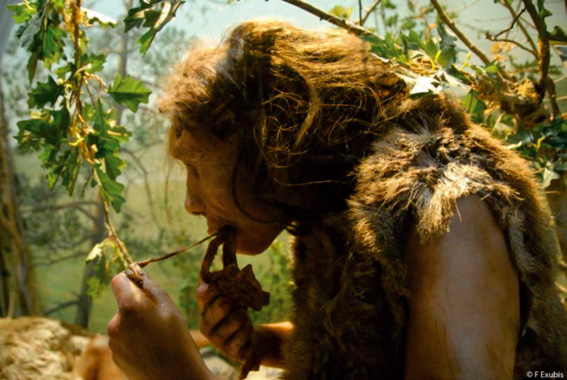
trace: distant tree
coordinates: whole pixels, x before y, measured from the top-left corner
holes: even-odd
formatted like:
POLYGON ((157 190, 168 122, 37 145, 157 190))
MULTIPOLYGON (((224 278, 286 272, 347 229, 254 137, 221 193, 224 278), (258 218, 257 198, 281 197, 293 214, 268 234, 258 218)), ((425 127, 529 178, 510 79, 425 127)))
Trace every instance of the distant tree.
POLYGON ((11 147, 8 138, 8 123, 5 115, 4 100, 2 90, 2 59, 7 48, 8 39, 13 23, 5 6, 12 1, 0 0, 0 7, 0 317, 19 315, 32 315, 38 313, 39 307, 34 287, 30 248, 25 237, 21 215, 18 206, 18 196, 15 186, 15 177, 11 147))

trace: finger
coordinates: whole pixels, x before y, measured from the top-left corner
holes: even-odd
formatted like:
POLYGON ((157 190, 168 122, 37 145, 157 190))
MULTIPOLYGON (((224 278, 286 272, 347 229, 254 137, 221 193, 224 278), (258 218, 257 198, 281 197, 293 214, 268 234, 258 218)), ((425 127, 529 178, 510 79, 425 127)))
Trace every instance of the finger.
POLYGON ((111 282, 111 287, 120 312, 134 311, 148 303, 148 294, 131 281, 123 271, 113 278, 111 282))
POLYGON ((205 335, 213 333, 215 329, 222 320, 230 313, 238 308, 238 305, 225 296, 220 296, 211 303, 201 315, 201 330, 205 335))
MULTIPOLYGON (((219 340, 223 345, 228 343, 235 338, 238 332, 244 329, 247 325, 251 323, 250 319, 247 313, 243 309, 239 309, 234 311, 228 315, 219 323, 214 332, 215 338, 219 340)), ((246 343, 245 341, 240 343, 242 344, 246 343)))
POLYGON ((248 355, 252 347, 251 342, 253 329, 252 324, 246 324, 243 328, 237 331, 223 346, 230 355, 232 357, 240 361, 244 361, 248 355))
POLYGON ((120 314, 117 314, 112 317, 107 326, 107 333, 110 338, 113 338, 118 336, 120 331, 120 314))
POLYGON ((167 292, 156 282, 153 279, 149 274, 142 270, 142 268, 137 264, 135 263, 131 265, 132 269, 142 281, 143 285, 142 289, 146 292, 151 294, 157 298, 170 298, 167 292))
POLYGON ((209 304, 215 300, 220 294, 216 289, 216 288, 206 283, 201 281, 198 286, 196 292, 196 296, 198 308, 201 313, 208 308, 209 304))

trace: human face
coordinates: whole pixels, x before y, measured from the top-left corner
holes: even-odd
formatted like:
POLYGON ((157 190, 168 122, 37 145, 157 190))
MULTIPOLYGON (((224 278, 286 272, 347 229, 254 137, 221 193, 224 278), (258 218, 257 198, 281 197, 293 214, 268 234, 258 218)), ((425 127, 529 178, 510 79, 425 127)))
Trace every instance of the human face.
POLYGON ((207 131, 195 130, 190 132, 183 130, 181 136, 176 140, 173 153, 175 157, 183 162, 187 169, 187 174, 185 208, 191 214, 204 216, 207 220, 209 234, 216 233, 220 227, 230 225, 237 230, 236 240, 237 252, 247 254, 257 254, 264 251, 284 228, 284 224, 275 221, 282 217, 277 210, 267 202, 260 198, 253 187, 254 182, 250 172, 238 160, 238 143, 235 136, 221 140, 207 131), (237 176, 233 185, 233 173, 238 164, 237 176), (232 189, 235 185, 235 193, 238 198, 238 205, 234 197, 232 189))

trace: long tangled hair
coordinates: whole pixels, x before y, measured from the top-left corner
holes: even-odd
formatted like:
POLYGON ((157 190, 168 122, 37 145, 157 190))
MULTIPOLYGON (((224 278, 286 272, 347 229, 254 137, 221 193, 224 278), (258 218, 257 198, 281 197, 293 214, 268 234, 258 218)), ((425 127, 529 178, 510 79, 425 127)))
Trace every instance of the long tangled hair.
POLYGON ((388 121, 396 115, 399 104, 407 95, 405 83, 396 76, 391 65, 372 54, 367 43, 341 30, 307 30, 276 20, 258 20, 240 23, 218 47, 193 47, 185 59, 175 68, 165 88, 165 94, 158 103, 159 109, 171 117, 170 149, 183 129, 205 128, 221 139, 237 134, 242 145, 240 159, 255 172, 259 188, 264 196, 288 211, 291 219, 315 217, 327 211, 343 208, 354 184, 351 174, 354 167, 365 155, 371 141, 387 132, 388 121))

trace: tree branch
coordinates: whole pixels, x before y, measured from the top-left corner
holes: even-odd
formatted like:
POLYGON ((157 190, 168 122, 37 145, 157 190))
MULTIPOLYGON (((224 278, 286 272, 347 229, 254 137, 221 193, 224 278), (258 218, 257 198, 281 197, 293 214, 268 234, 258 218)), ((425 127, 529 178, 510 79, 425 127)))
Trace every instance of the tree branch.
POLYGON ((50 266, 67 260, 75 258, 84 256, 84 252, 80 251, 69 255, 59 257, 55 259, 48 259, 44 261, 40 261, 33 263, 33 267, 46 266, 50 266))
POLYGON ((499 36, 508 32, 512 30, 514 26, 517 22, 522 14, 527 10, 525 8, 517 14, 513 14, 513 18, 512 22, 508 28, 504 29, 497 34, 496 33, 495 37, 499 37, 499 36))
POLYGON ((365 23, 370 15, 371 14, 372 14, 379 4, 380 4, 381 0, 375 0, 373 4, 369 7, 365 14, 362 18, 359 23, 360 26, 364 26, 365 23))
POLYGON ((54 313, 59 311, 60 310, 70 307, 77 304, 78 302, 78 300, 71 300, 73 301, 69 301, 62 303, 61 303, 52 308, 49 309, 43 312, 44 316, 47 316, 54 313))
POLYGON ((371 36, 382 40, 384 38, 360 26, 345 19, 334 16, 302 0, 282 0, 285 2, 300 8, 330 23, 346 30, 358 36, 364 35, 367 36, 371 36))
POLYGON ((478 56, 484 64, 489 64, 491 61, 482 51, 467 38, 451 19, 437 0, 431 0, 432 4, 435 8, 440 17, 443 21, 457 36, 467 47, 470 50, 478 56))
POLYGON ((26 213, 31 212, 54 211, 68 209, 74 209, 82 213, 91 220, 95 220, 95 216, 86 210, 81 206, 86 205, 97 205, 97 203, 93 201, 75 201, 77 202, 72 202, 60 204, 33 207, 29 209, 21 210, 26 213))
POLYGON ((561 112, 559 107, 558 102, 555 85, 552 79, 548 77, 547 84, 547 90, 549 97, 550 104, 551 106, 553 119, 557 119, 561 116, 561 112))
POLYGON ((517 41, 505 38, 497 38, 496 36, 492 36, 488 31, 485 35, 485 37, 489 40, 495 42, 506 42, 510 43, 523 50, 529 53, 535 57, 537 59, 538 55, 537 50, 535 51, 530 50, 532 49, 527 48, 517 41))
POLYGON ((526 11, 526 8, 517 14, 516 12, 512 6, 507 2, 509 1, 504 1, 500 3, 509 11, 511 15, 514 19, 518 26, 518 27, 522 32, 526 38, 529 44, 530 44, 531 50, 537 54, 537 47, 531 36, 528 32, 524 25, 521 22, 520 16, 524 13, 522 12, 526 11))
POLYGON ((549 38, 546 29, 545 22, 541 19, 537 10, 531 0, 523 0, 523 2, 538 31, 539 56, 538 60, 540 75, 539 82, 535 85, 542 100, 545 95, 545 93, 548 88, 548 80, 550 61, 550 53, 549 38))

